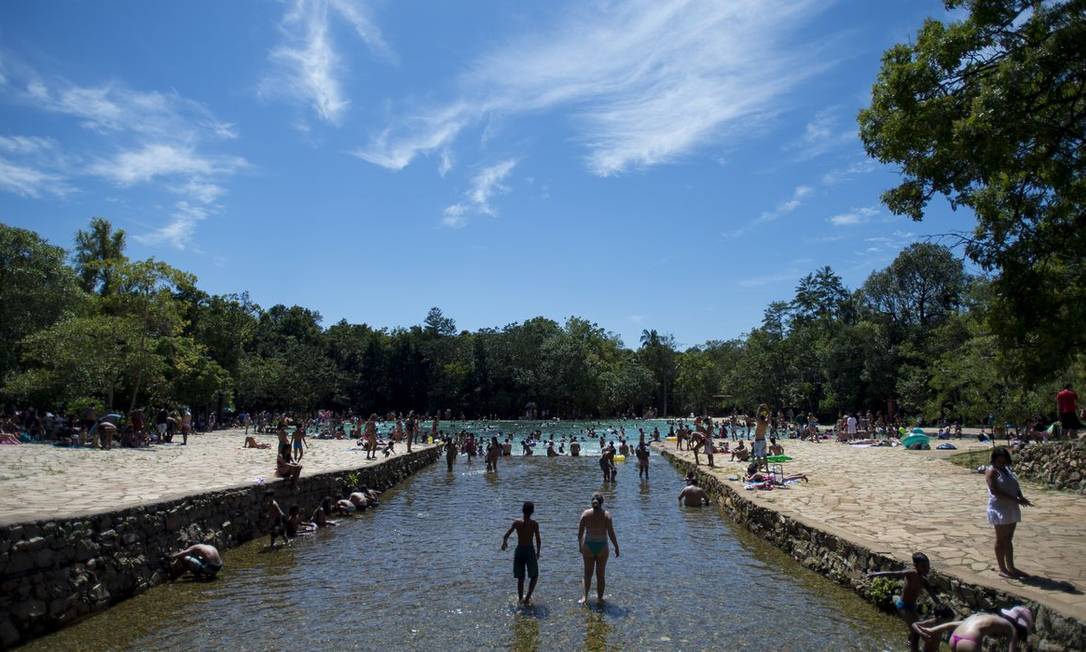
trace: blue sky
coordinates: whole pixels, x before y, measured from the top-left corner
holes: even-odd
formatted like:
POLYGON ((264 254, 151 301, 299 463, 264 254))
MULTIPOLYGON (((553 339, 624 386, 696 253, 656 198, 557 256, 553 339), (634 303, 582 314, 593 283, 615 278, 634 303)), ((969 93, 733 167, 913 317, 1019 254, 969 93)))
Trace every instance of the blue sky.
POLYGON ((642 328, 671 332, 683 346, 739 335, 758 323, 768 301, 790 298, 798 278, 828 264, 853 288, 908 244, 927 235, 972 228, 972 216, 937 203, 923 224, 890 215, 878 200, 897 175, 865 157, 855 126, 886 47, 910 38, 926 16, 946 18, 941 0, 606 2, 537 3, 304 0, 293 2, 0 2, 0 222, 34 229, 66 248, 91 216, 103 215, 130 234, 130 256, 159 258, 197 275, 208 292, 248 291, 259 304, 295 303, 319 310, 328 325, 341 318, 383 327, 418 323, 437 304, 463 328, 498 326, 536 316, 590 318, 635 346, 642 328))

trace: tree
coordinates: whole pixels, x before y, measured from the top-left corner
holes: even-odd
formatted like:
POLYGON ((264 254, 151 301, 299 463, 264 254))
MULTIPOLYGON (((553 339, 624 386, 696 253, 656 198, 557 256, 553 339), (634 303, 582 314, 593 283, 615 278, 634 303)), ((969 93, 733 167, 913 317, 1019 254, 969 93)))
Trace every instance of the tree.
POLYGON ((902 250, 887 269, 872 274, 864 284, 863 296, 868 307, 891 321, 907 327, 931 328, 937 326, 958 308, 967 280, 962 263, 945 247, 930 243, 914 243, 902 250))
POLYGON ((24 338, 49 326, 66 316, 72 316, 86 311, 90 303, 80 289, 76 275, 64 262, 66 255, 63 249, 49 244, 34 232, 0 224, 0 381, 17 367, 20 353, 20 343, 24 338))
POLYGON ((986 270, 999 272, 992 285, 1000 318, 990 322, 1006 350, 1019 349, 1018 364, 1035 379, 1066 368, 1086 341, 1086 273, 1086 210, 1086 174, 1084 138, 1086 131, 1086 60, 1081 51, 1086 38, 1086 2, 1079 0, 1044 2, 1036 0, 946 0, 947 8, 969 7, 969 17, 955 23, 926 20, 913 44, 898 44, 885 53, 869 107, 859 114, 860 134, 869 155, 902 168, 903 181, 882 196, 890 210, 920 221, 931 198, 944 195, 953 207, 966 206, 978 217, 975 232, 967 238, 966 254, 986 270))
POLYGON ((117 263, 124 261, 125 231, 120 229, 114 231, 110 222, 104 218, 96 217, 91 220, 90 229, 86 231, 80 230, 76 232, 75 264, 83 289, 87 292, 98 291, 103 297, 113 291, 114 267, 117 263))
POLYGON ((660 414, 664 416, 668 415, 669 400, 672 388, 677 372, 675 360, 676 355, 674 338, 670 335, 661 335, 655 329, 651 330, 643 330, 640 340, 641 344, 639 355, 643 364, 651 370, 656 380, 659 399, 660 414))
POLYGON ((445 316, 439 307, 431 307, 424 322, 425 329, 427 333, 433 336, 443 336, 448 337, 456 334, 456 328, 455 321, 451 318, 445 316))

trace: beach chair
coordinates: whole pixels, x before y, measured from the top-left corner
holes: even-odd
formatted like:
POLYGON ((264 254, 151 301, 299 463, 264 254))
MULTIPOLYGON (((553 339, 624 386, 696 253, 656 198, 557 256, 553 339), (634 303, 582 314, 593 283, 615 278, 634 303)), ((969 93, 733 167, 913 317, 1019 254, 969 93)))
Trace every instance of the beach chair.
POLYGON ((772 464, 767 464, 769 476, 774 484, 783 486, 785 477, 783 469, 783 464, 779 463, 772 464))

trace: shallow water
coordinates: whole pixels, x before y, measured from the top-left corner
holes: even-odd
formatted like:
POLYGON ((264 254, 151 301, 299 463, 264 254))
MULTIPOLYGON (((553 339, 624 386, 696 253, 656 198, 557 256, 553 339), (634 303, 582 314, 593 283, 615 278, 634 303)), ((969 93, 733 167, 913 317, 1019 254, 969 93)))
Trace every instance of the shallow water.
POLYGON ((485 474, 483 463, 460 461, 449 474, 442 459, 385 495, 381 506, 279 550, 267 550, 265 538, 227 552, 220 579, 209 583, 182 582, 161 586, 70 628, 32 643, 28 649, 272 649, 314 647, 344 649, 573 649, 882 650, 903 648, 902 626, 844 590, 799 566, 785 555, 736 528, 715 508, 679 508, 676 498, 682 484, 676 469, 654 454, 650 482, 639 482, 634 464, 621 464, 616 485, 603 485, 595 459, 503 458, 498 474, 485 474), (609 560, 606 606, 579 607, 581 560, 576 544, 577 520, 593 491, 602 491, 615 521, 622 557, 609 560), (532 609, 517 609, 511 550, 500 552, 500 539, 526 498, 535 501, 543 539, 540 581, 532 609))

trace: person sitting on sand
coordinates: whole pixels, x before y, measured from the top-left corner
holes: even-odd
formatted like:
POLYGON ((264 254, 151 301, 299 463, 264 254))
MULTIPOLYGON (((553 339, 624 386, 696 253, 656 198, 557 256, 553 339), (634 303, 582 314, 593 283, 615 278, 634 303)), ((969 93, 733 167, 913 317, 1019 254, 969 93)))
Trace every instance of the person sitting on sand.
POLYGON ((913 568, 896 571, 889 571, 870 573, 866 574, 868 578, 884 577, 893 578, 903 578, 904 582, 901 596, 895 596, 894 603, 899 616, 904 622, 908 632, 908 643, 910 651, 914 652, 918 650, 920 635, 914 630, 913 625, 919 619, 918 602, 921 591, 926 591, 938 607, 938 602, 932 592, 927 580, 927 576, 930 571, 930 561, 924 553, 918 551, 912 555, 913 568))
POLYGON ((698 507, 711 504, 708 494, 699 485, 696 477, 686 479, 687 486, 682 489, 678 497, 680 504, 690 507, 698 507))
POLYGON ((775 456, 784 455, 784 448, 777 442, 776 438, 772 437, 770 439, 769 454, 775 456))
POLYGON ((224 565, 218 551, 214 546, 207 544, 195 544, 170 556, 169 576, 171 580, 175 580, 187 573, 191 573, 195 580, 212 580, 224 565))
POLYGON ((243 448, 263 449, 267 449, 271 448, 271 445, 266 443, 258 443, 253 436, 247 436, 244 443, 243 448))
POLYGON ((914 623, 913 628, 920 637, 927 641, 933 638, 938 641, 943 632, 950 631, 949 647, 952 652, 978 652, 982 650, 985 637, 1006 637, 1010 639, 1007 649, 1012 652, 1017 649, 1018 644, 1026 641, 1033 626, 1033 615, 1029 608, 1022 606, 1017 606, 1010 609, 1001 609, 998 614, 990 613, 976 613, 963 620, 954 621, 933 627, 926 627, 914 623))
POLYGON ((332 515, 333 511, 333 505, 331 496, 326 496, 318 507, 314 511, 312 515, 312 522, 319 528, 337 525, 337 521, 332 520, 328 517, 332 515))
POLYGON ((747 461, 750 457, 750 451, 744 446, 744 440, 739 440, 735 448, 731 452, 731 461, 747 461))
POLYGON ((297 486, 297 482, 303 467, 299 464, 294 463, 289 461, 289 456, 284 458, 283 453, 277 456, 276 476, 290 480, 290 486, 293 488, 297 486))

